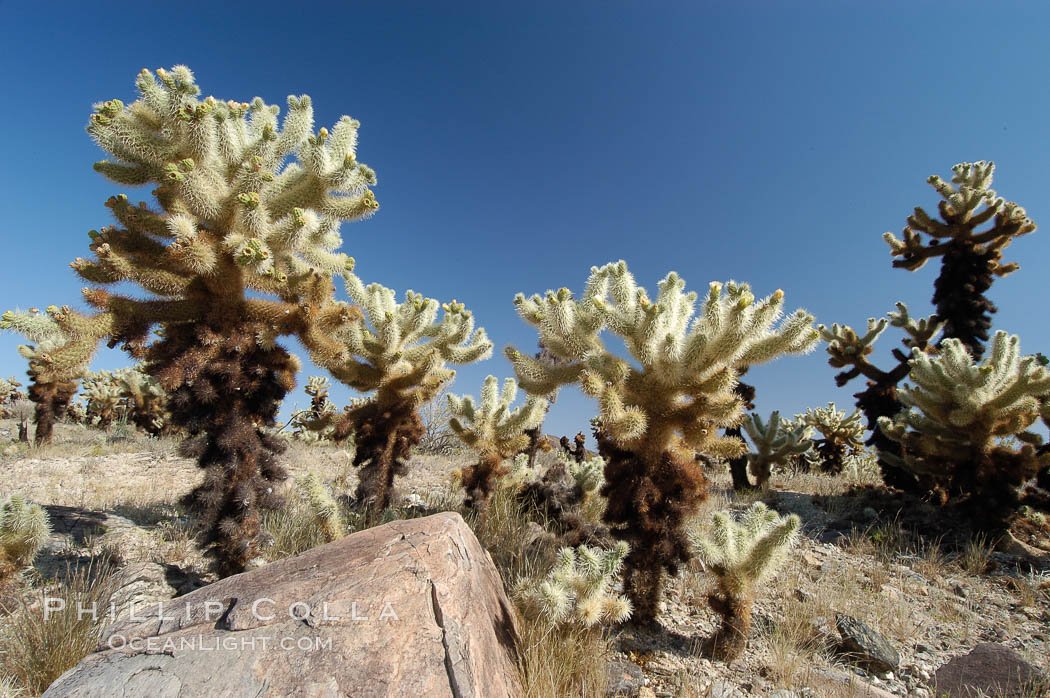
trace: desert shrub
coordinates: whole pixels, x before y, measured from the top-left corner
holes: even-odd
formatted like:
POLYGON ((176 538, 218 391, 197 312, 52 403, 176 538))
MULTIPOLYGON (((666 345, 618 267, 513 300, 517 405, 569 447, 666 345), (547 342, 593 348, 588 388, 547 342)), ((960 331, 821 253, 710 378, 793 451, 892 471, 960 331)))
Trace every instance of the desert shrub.
POLYGON ((96 649, 103 629, 108 624, 110 599, 117 588, 118 578, 114 568, 106 558, 100 557, 68 573, 59 581, 41 587, 3 610, 8 614, 0 631, 0 676, 4 676, 31 695, 39 695, 56 679, 96 649), (93 609, 95 613, 79 613, 80 609, 93 609))

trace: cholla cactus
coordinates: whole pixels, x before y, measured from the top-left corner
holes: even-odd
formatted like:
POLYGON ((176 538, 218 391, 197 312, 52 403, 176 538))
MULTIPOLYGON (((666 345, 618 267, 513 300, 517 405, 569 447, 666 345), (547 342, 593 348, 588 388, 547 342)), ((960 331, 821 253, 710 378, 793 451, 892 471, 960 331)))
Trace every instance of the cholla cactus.
POLYGON ((604 484, 604 475, 605 461, 599 456, 594 456, 590 458, 580 461, 574 459, 566 459, 567 470, 581 491, 583 499, 598 492, 604 484))
POLYGON ((571 623, 592 627, 603 622, 613 624, 624 623, 630 616, 632 611, 629 599, 612 591, 628 550, 627 543, 621 542, 611 549, 604 550, 583 545, 576 548, 566 547, 559 550, 556 562, 544 581, 537 586, 533 582, 524 581, 517 587, 516 596, 529 616, 539 618, 552 625, 571 623))
POLYGON ((118 378, 110 371, 102 370, 95 372, 89 372, 85 374, 81 391, 85 405, 86 416, 90 424, 108 432, 113 422, 126 415, 127 410, 118 378))
POLYGON ((76 392, 78 379, 85 373, 92 353, 76 346, 77 332, 61 325, 59 321, 70 313, 67 307, 48 306, 44 315, 34 308, 26 312, 6 311, 0 318, 0 329, 7 329, 20 333, 33 343, 18 347, 18 352, 29 361, 28 375, 32 379, 27 396, 36 404, 34 441, 37 445, 51 442, 55 422, 65 411, 76 392), (62 361, 55 361, 54 357, 59 354, 65 355, 62 361))
POLYGON ((558 442, 564 454, 576 462, 581 463, 586 457, 586 451, 585 444, 586 438, 582 432, 578 432, 571 444, 567 436, 562 436, 558 442))
POLYGON ((511 348, 506 351, 522 386, 532 394, 546 395, 565 383, 578 383, 585 393, 597 399, 601 409, 598 448, 606 463, 603 493, 609 502, 603 519, 632 547, 626 562, 625 587, 639 622, 651 622, 657 613, 664 569, 673 574, 691 555, 683 526, 706 495, 706 480, 695 459, 696 455, 731 457, 743 452, 740 439, 719 437, 719 429, 740 423, 742 399, 734 392, 740 366, 764 363, 781 355, 811 351, 818 339, 812 316, 800 309, 778 326, 784 300, 781 290, 758 302, 746 284, 712 283, 699 315, 691 321, 698 294, 684 292, 685 281, 672 271, 660 284, 655 303, 634 280, 623 261, 593 269, 580 300, 567 289, 514 299, 522 319, 538 328, 543 345, 565 363, 542 362, 511 348), (607 328, 621 337, 638 367, 610 352, 599 335, 607 328))
POLYGON ((526 449, 530 440, 524 431, 540 426, 546 414, 547 400, 529 395, 524 404, 516 408, 511 408, 517 396, 518 386, 513 378, 506 379, 502 391, 498 390, 498 379, 490 374, 484 381, 479 403, 475 404, 473 397, 448 395, 452 416, 449 425, 465 444, 478 452, 478 460, 476 464, 464 468, 461 474, 461 483, 467 493, 466 503, 484 513, 498 476, 506 474, 501 462, 526 449))
POLYGON ((28 426, 34 415, 35 409, 34 404, 26 398, 19 398, 12 403, 9 407, 9 416, 18 422, 18 440, 25 443, 29 440, 28 436, 29 432, 28 426))
POLYGON ((397 303, 394 291, 375 283, 365 286, 353 273, 345 272, 343 276, 349 298, 364 310, 367 318, 351 323, 333 335, 341 344, 340 353, 332 361, 318 362, 338 380, 357 391, 372 394, 367 402, 348 408, 344 413, 332 418, 332 437, 338 442, 355 433, 356 449, 353 465, 361 468, 356 497, 359 502, 368 503, 373 514, 380 514, 396 499, 395 476, 406 474, 411 448, 422 439, 423 427, 419 409, 436 396, 456 374, 446 364, 468 364, 491 356, 492 345, 482 328, 475 331, 472 313, 455 301, 443 304, 409 290, 402 303, 397 303))
POLYGON ((862 414, 859 408, 847 416, 846 410, 838 411, 832 401, 827 407, 808 409, 805 414, 796 415, 796 419, 820 432, 824 438, 815 441, 816 449, 820 458, 821 469, 827 473, 838 474, 843 471, 847 459, 856 455, 863 447, 864 426, 862 422, 862 414))
POLYGON ((774 411, 767 423, 757 414, 749 414, 741 424, 754 445, 754 452, 748 454, 748 468, 758 487, 767 487, 773 465, 785 465, 790 458, 803 455, 814 445, 810 439, 812 430, 805 425, 796 425, 787 420, 782 420, 778 411, 774 411))
POLYGON ((0 378, 0 418, 6 418, 10 416, 10 407, 15 401, 26 398, 26 394, 18 389, 22 386, 13 376, 7 379, 0 378))
POLYGON ((128 106, 116 99, 97 104, 87 131, 114 159, 97 162, 95 169, 112 181, 126 186, 154 185, 155 207, 120 194, 106 202, 117 224, 89 234, 93 260, 77 259, 70 265, 86 281, 102 286, 129 281, 139 285, 149 296, 119 294, 99 287, 85 290, 85 298, 99 313, 90 317, 65 311, 54 319, 76 342, 49 355, 45 365, 57 371, 91 354, 101 338, 126 347, 168 394, 173 423, 191 435, 182 452, 196 457, 207 475, 186 500, 208 523, 205 541, 212 544, 222 574, 238 572, 259 555, 261 511, 280 506, 276 484, 287 476, 276 460, 285 443, 268 432, 299 367, 299 361, 274 341, 280 336, 297 336, 318 363, 330 363, 343 349, 329 334, 361 315, 355 308, 334 302, 333 275, 351 268, 352 260, 338 251, 340 222, 366 218, 378 208, 369 186, 375 182, 374 173, 355 159, 358 123, 345 116, 331 129, 314 130, 310 97, 288 97, 288 113, 278 128, 278 109, 257 98, 250 103, 203 98, 189 68, 180 65, 170 70, 142 71, 136 81, 140 98, 128 106))
POLYGON ((941 272, 935 283, 933 302, 937 310, 936 320, 944 323, 944 338, 958 338, 975 359, 981 359, 996 306, 984 296, 996 276, 1002 277, 1018 269, 1017 263, 1002 264, 1002 252, 1015 238, 1035 230, 1036 226, 1027 216, 1023 208, 998 196, 991 187, 995 166, 992 162, 979 161, 975 163, 961 163, 954 166, 951 185, 934 174, 926 180, 942 198, 937 207, 942 221, 933 220, 921 207, 916 207, 900 240, 888 232, 883 235, 895 258, 893 266, 913 271, 919 269, 932 257, 942 257, 941 272), (978 227, 990 221, 993 225, 985 231, 977 231, 978 227), (921 233, 928 235, 930 241, 924 242, 921 233))
POLYGON ((290 416, 290 423, 293 428, 292 436, 298 440, 310 443, 316 443, 331 439, 332 435, 332 420, 335 415, 336 408, 328 398, 329 382, 327 378, 318 376, 312 376, 307 379, 307 384, 304 390, 311 399, 311 405, 309 409, 293 411, 290 416))
POLYGON ((152 436, 171 435, 180 431, 173 423, 168 405, 169 397, 156 379, 144 372, 140 365, 115 371, 113 377, 128 417, 135 425, 152 436))
POLYGON ((917 492, 923 489, 913 474, 896 464, 892 457, 901 455, 899 445, 887 437, 878 427, 879 418, 895 416, 903 407, 897 397, 897 386, 908 373, 910 353, 915 350, 930 352, 935 351, 930 343, 941 331, 943 323, 937 321, 936 316, 915 320, 904 303, 897 302, 897 312, 890 312, 886 318, 869 318, 866 332, 861 336, 848 325, 817 326, 827 344, 831 367, 846 369, 835 376, 836 385, 843 386, 855 377, 862 375, 868 379, 866 389, 855 394, 857 407, 863 411, 871 434, 865 443, 877 449, 880 454, 890 454, 890 458, 880 456, 878 462, 884 482, 888 485, 906 491, 917 492), (891 352, 897 364, 888 371, 881 370, 868 360, 876 340, 889 325, 902 329, 906 336, 901 340, 908 353, 896 348, 891 352))
POLYGON ((879 425, 887 437, 903 445, 903 456, 895 458, 899 465, 931 481, 943 498, 968 497, 981 524, 999 527, 1017 506, 1017 488, 1050 463, 1050 453, 1040 452, 1041 437, 1026 430, 1050 409, 1045 397, 1050 393, 1050 372, 1033 356, 1020 357, 1018 337, 998 331, 993 338, 990 355, 978 364, 968 353, 965 343, 954 338, 942 342, 940 356, 931 356, 915 350, 909 375, 914 384, 902 386, 899 396, 906 409, 893 418, 880 418, 879 425), (997 438, 1015 435, 1022 445, 1015 450, 998 444, 997 438))
POLYGON ((0 509, 0 577, 4 576, 5 567, 8 573, 14 572, 31 564, 41 546, 46 542, 51 532, 48 516, 41 506, 28 502, 18 494, 13 494, 0 509))
POLYGON ((305 501, 326 541, 331 542, 345 536, 347 528, 339 506, 328 488, 315 473, 311 472, 296 479, 296 485, 299 492, 305 501))
POLYGON ((717 590, 707 598, 711 606, 722 618, 722 626, 710 642, 714 656, 730 662, 737 658, 745 647, 750 630, 752 604, 759 585, 774 574, 797 540, 800 523, 798 515, 781 517, 774 511, 769 510, 760 502, 756 502, 735 522, 726 511, 715 514, 710 534, 698 536, 695 541, 698 557, 716 576, 717 590))

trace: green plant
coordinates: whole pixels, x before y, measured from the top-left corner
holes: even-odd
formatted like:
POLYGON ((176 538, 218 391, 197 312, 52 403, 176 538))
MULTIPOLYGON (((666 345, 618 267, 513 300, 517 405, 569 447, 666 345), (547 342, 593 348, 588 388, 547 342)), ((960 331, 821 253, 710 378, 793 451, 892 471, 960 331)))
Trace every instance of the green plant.
POLYGON ((319 363, 344 385, 369 395, 367 399, 350 405, 343 413, 316 420, 319 427, 331 426, 332 438, 339 443, 353 434, 356 448, 352 465, 361 468, 355 498, 377 516, 398 500, 394 479, 407 472, 407 460, 425 433, 419 409, 434 398, 456 374, 447 364, 466 364, 489 357, 492 346, 483 329, 474 329, 473 315, 456 301, 443 304, 409 290, 403 302, 397 304, 394 291, 375 283, 365 286, 355 274, 347 270, 342 274, 349 297, 365 311, 365 315, 331 335, 340 343, 339 355, 319 363))
POLYGON ((800 310, 774 328, 782 313, 783 294, 780 290, 758 302, 746 284, 712 283, 698 317, 690 324, 698 294, 684 292, 685 282, 673 271, 660 283, 656 303, 634 281, 623 261, 594 268, 579 301, 567 289, 514 299, 520 316, 538 329, 544 346, 564 363, 543 362, 509 347, 507 351, 521 385, 532 395, 549 395, 562 384, 578 383, 586 394, 596 398, 602 411, 597 433, 599 453, 606 462, 603 494, 609 503, 603 518, 630 547, 623 586, 635 609, 635 620, 645 623, 655 620, 665 571, 673 574, 691 556, 684 526, 706 495, 706 480, 696 461, 697 454, 727 458, 740 454, 744 446, 739 439, 719 436, 718 429, 740 423, 742 400, 734 391, 740 366, 764 363, 781 355, 809 351, 819 339, 810 314, 800 310), (606 327, 622 338, 635 364, 610 353, 599 335, 606 327))
POLYGON ((916 350, 910 363, 913 386, 906 385, 898 392, 905 409, 892 418, 880 418, 879 425, 887 437, 901 444, 903 455, 882 454, 899 466, 916 473, 929 482, 941 500, 967 498, 980 525, 995 529, 1003 525, 1018 507, 1018 488, 1050 462, 1050 453, 1040 453, 1041 437, 1026 430, 1050 409, 1044 398, 1050 391, 1050 370, 1040 365, 1034 356, 1020 357, 1019 338, 998 330, 993 338, 990 355, 978 364, 960 339, 943 340, 940 355, 931 356, 916 350), (999 445, 996 437, 1015 435, 1023 445, 1013 449, 999 445))
POLYGON ((823 438, 815 441, 815 447, 820 459, 820 467, 825 473, 838 474, 842 472, 848 459, 857 456, 863 447, 864 426, 861 421, 862 415, 860 408, 848 415, 845 410, 838 411, 833 402, 822 408, 811 408, 801 415, 796 415, 796 419, 820 432, 823 438))
POLYGON ((181 453, 196 458, 205 472, 204 482, 185 498, 207 523, 204 536, 223 574, 238 572, 259 555, 260 512, 280 505, 276 485, 287 476, 277 459, 285 443, 268 432, 285 394, 293 387, 299 361, 276 342, 280 336, 296 336, 320 364, 333 362, 343 349, 329 335, 361 315, 356 308, 334 302, 332 275, 352 267, 353 260, 338 252, 340 222, 365 218, 378 208, 369 186, 375 182, 373 171, 355 160, 358 123, 345 116, 332 128, 313 133, 313 112, 310 97, 288 97, 288 113, 278 129, 276 108, 257 98, 250 103, 198 98, 200 91, 189 68, 178 66, 169 71, 141 71, 136 82, 140 97, 129 106, 116 99, 98 104, 87 129, 98 145, 116 159, 96 162, 95 169, 110 180, 129 187, 155 183, 156 208, 119 194, 106 202, 117 224, 89 234, 94 260, 76 259, 71 265, 83 279, 99 287, 84 290, 85 299, 99 312, 89 317, 67 310, 51 316, 76 342, 49 355, 48 366, 71 365, 73 357, 90 357, 100 339, 124 346, 168 395, 172 424, 189 432, 181 453), (121 295, 100 287, 131 281, 150 294, 144 298, 121 295))
POLYGON ((785 465, 792 457, 801 456, 810 450, 813 444, 809 437, 812 431, 807 425, 793 424, 788 420, 782 420, 778 411, 774 411, 767 423, 757 414, 751 413, 743 420, 743 427, 752 441, 755 450, 748 454, 748 470, 755 479, 757 487, 767 487, 773 465, 785 465))
POLYGON ((126 414, 126 406, 118 381, 113 372, 103 370, 96 372, 86 372, 83 377, 81 391, 85 405, 86 418, 90 424, 108 432, 114 422, 126 414))
POLYGON ((589 628, 601 622, 621 624, 631 616, 630 600, 612 591, 628 551, 627 543, 619 542, 614 549, 602 550, 582 545, 576 548, 564 547, 559 550, 556 562, 543 581, 537 585, 528 579, 518 584, 515 594, 526 614, 533 617, 542 617, 548 624, 577 623, 589 628))
POLYGON ((461 470, 460 481, 467 493, 466 503, 483 513, 496 484, 497 477, 508 472, 502 465, 503 460, 511 458, 528 447, 529 441, 526 430, 539 427, 546 414, 547 400, 529 395, 524 404, 516 408, 510 408, 517 396, 518 386, 514 378, 506 378, 502 391, 498 390, 498 382, 496 376, 488 375, 484 382, 478 404, 471 396, 448 395, 448 402, 452 416, 449 424, 454 433, 468 446, 478 451, 478 462, 461 470))
POLYGON ((716 513, 709 535, 699 535, 695 541, 698 557, 715 575, 717 584, 716 591, 708 596, 709 605, 722 617, 722 626, 710 640, 710 648, 713 655, 728 662, 735 660, 745 648, 751 625, 751 611, 758 585, 773 575, 797 540, 800 523, 798 515, 781 516, 757 501, 735 522, 727 512, 716 513))
POLYGON ((26 501, 21 495, 12 494, 6 503, 0 509, 0 579, 31 565, 38 551, 47 540, 51 533, 49 518, 41 506, 26 501))
POLYGON ((179 432, 179 428, 172 421, 171 413, 168 407, 169 396, 156 379, 142 370, 141 365, 114 371, 113 376, 128 419, 138 428, 153 436, 170 436, 179 432))

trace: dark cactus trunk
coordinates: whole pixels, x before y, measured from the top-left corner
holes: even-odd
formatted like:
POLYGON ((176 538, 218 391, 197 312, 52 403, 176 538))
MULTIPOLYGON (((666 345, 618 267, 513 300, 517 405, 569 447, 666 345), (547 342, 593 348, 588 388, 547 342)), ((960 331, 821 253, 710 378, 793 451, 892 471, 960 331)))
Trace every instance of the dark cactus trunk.
MULTIPOLYGON (((729 459, 729 467, 732 479, 732 485, 735 492, 744 492, 754 489, 749 478, 747 468, 747 455, 742 455, 735 458, 729 459)), ((743 409, 750 411, 754 409, 755 387, 739 380, 734 390, 736 396, 743 400, 743 409)), ((726 437, 734 437, 743 441, 743 433, 740 427, 732 427, 726 429, 724 433, 726 437)), ((747 372, 746 368, 740 372, 741 377, 747 372)))
MULTIPOLYGON (((222 576, 243 572, 251 561, 260 556, 260 537, 263 511, 278 509, 282 502, 275 489, 288 475, 276 460, 285 447, 283 440, 265 433, 262 428, 273 425, 283 397, 293 386, 298 362, 282 347, 262 347, 257 340, 266 328, 232 323, 227 326, 168 325, 164 337, 149 348, 144 365, 168 392, 172 423, 191 435, 180 450, 184 455, 197 458, 199 467, 205 470, 204 482, 185 497, 183 502, 198 512, 208 524, 203 541, 211 546, 222 576)), ((237 318, 232 311, 224 317, 237 318)))
POLYGON ((659 464, 650 465, 635 453, 618 448, 605 434, 598 431, 598 450, 605 462, 605 480, 601 493, 608 501, 603 521, 610 526, 615 537, 628 543, 630 550, 624 564, 624 591, 634 607, 633 622, 644 624, 655 622, 662 590, 662 573, 676 574, 679 566, 691 558, 691 550, 684 527, 686 520, 695 514, 707 494, 707 480, 695 461, 683 459, 670 452, 661 453, 659 464))
MULTIPOLYGON (((35 403, 35 430, 34 441, 36 445, 48 444, 52 441, 55 422, 64 414, 76 391, 76 381, 68 381, 50 382, 38 384, 34 379, 28 389, 29 399, 35 403)), ((31 370, 29 376, 34 377, 31 370)))
POLYGON ((933 297, 937 318, 945 322, 942 339, 957 338, 963 343, 975 360, 981 360, 991 325, 991 315, 997 312, 997 307, 983 295, 992 285, 993 275, 988 266, 999 259, 1000 250, 987 250, 979 253, 969 239, 950 242, 943 256, 941 272, 935 283, 935 292, 933 297))

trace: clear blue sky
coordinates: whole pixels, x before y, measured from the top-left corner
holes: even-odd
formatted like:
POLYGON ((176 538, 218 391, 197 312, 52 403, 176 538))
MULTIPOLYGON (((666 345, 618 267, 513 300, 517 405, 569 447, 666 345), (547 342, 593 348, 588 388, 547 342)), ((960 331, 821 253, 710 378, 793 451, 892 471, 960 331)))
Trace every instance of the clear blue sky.
MULTIPOLYGON (((135 74, 143 67, 191 66, 205 95, 280 104, 292 93, 313 96, 318 128, 348 114, 362 121, 358 157, 377 171, 380 211, 369 221, 343 226, 344 245, 365 281, 467 303, 498 347, 492 360, 460 369, 453 389, 477 394, 485 374, 512 375, 499 349, 510 343, 530 351, 536 332, 517 317, 511 301, 515 293, 583 287, 590 266, 622 258, 649 290, 672 268, 700 292, 713 280, 748 281, 759 296, 783 287, 788 309, 805 306, 821 322, 860 325, 904 299, 917 315, 929 313, 935 266, 914 273, 893 269, 882 232, 899 233, 914 205, 933 207, 938 199, 924 179, 961 161, 992 159, 998 164, 996 188, 1046 228, 1019 240, 1006 253, 1023 268, 995 284, 990 295, 1000 308, 995 327, 1022 334, 1022 352, 1050 351, 1045 309, 1050 243, 1048 86, 1050 5, 1039 2, 728 2, 330 3, 37 3, 0 1, 0 57, 9 101, 0 113, 7 159, 0 173, 0 229, 6 252, 0 283, 0 309, 80 302, 80 285, 67 263, 87 251, 87 231, 110 223, 103 201, 121 190, 91 171, 102 155, 84 131, 93 103, 112 98, 133 101, 135 74)), ((859 382, 838 390, 822 348, 808 356, 785 358, 751 371, 760 411, 794 413, 831 400, 850 406, 859 382)), ((570 390, 548 418, 547 431, 559 434, 585 429, 596 406, 570 390)), ((25 376, 15 335, 0 334, 0 375, 25 376)), ((112 368, 128 363, 118 351, 103 351, 93 367, 112 368)), ((884 357, 899 339, 891 330, 879 342, 884 357)), ((292 399, 303 404, 306 370, 292 399)))

